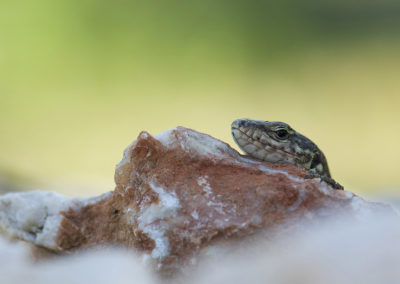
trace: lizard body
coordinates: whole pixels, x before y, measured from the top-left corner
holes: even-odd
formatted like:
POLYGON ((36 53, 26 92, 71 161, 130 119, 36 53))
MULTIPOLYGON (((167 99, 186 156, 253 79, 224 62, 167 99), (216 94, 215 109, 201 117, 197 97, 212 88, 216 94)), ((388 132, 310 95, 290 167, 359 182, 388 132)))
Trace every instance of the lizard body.
POLYGON ((336 189, 343 189, 343 187, 332 179, 325 156, 322 151, 318 148, 316 144, 306 137, 292 129, 289 125, 283 122, 274 122, 246 119, 236 119, 231 126, 232 135, 235 141, 242 150, 254 158, 274 163, 289 163, 305 169, 309 172, 305 177, 310 178, 318 177, 330 184, 336 189))

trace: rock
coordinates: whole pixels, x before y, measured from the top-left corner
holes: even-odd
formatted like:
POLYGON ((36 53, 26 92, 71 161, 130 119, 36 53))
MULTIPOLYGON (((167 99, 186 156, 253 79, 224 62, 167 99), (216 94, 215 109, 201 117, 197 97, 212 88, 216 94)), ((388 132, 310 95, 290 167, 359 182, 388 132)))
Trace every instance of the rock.
POLYGON ((319 284, 348 284, 361 283, 365 284, 388 283, 398 283, 400 278, 400 272, 397 265, 400 261, 400 246, 396 245, 400 236, 400 219, 388 216, 376 216, 364 223, 336 219, 334 224, 327 222, 321 225, 307 227, 308 231, 303 231, 263 242, 259 242, 253 247, 248 245, 241 251, 231 249, 224 254, 220 252, 216 257, 204 259, 196 269, 195 273, 191 273, 178 283, 204 284, 215 284, 219 283, 240 284, 244 283, 259 284, 269 283, 280 284, 296 283, 319 284))
POLYGON ((116 186, 114 191, 98 197, 82 199, 64 197, 54 193, 38 192, 7 194, 0 198, 0 230, 13 238, 19 238, 58 253, 62 253, 95 246, 117 245, 137 249, 156 264, 156 268, 164 275, 171 275, 190 264, 194 264, 200 252, 242 240, 251 240, 251 236, 261 236, 267 238, 279 230, 283 234, 286 229, 298 228, 303 224, 317 224, 336 215, 361 222, 381 213, 398 216, 396 212, 388 205, 366 201, 348 191, 336 190, 318 179, 304 179, 305 170, 289 165, 279 165, 255 160, 241 155, 225 143, 211 137, 183 127, 179 127, 154 136, 142 131, 137 139, 125 149, 123 158, 116 168, 115 178, 116 186))
POLYGON ((200 263, 188 273, 170 281, 159 281, 141 258, 132 252, 116 248, 86 250, 80 251, 69 257, 52 258, 33 262, 28 247, 22 242, 7 242, 0 237, 0 283, 25 284, 67 284, 71 283, 80 284, 92 283, 101 284, 115 283, 122 284, 126 283, 155 284, 168 283, 181 284, 215 284, 219 283, 240 284, 244 283, 259 284, 264 283, 285 284, 289 283, 328 284, 354 284, 399 283, 400 273, 397 265, 400 261, 400 246, 396 245, 400 236, 400 228, 399 219, 385 218, 373 218, 365 224, 349 223, 343 220, 334 224, 328 223, 311 228, 307 231, 297 234, 290 234, 276 239, 256 243, 254 247, 248 246, 239 251, 234 248, 226 247, 218 251, 218 255, 202 259, 200 263))
POLYGON ((155 284, 157 283, 147 266, 143 264, 140 257, 135 254, 119 249, 99 249, 79 252, 69 257, 53 259, 48 259, 37 262, 33 261, 30 257, 31 253, 28 246, 22 242, 12 243, 5 241, 0 235, 0 283, 5 284, 23 284, 27 283, 34 284, 68 284, 72 283, 79 284, 91 283, 102 284, 116 283, 121 284, 141 283, 142 284, 155 284))

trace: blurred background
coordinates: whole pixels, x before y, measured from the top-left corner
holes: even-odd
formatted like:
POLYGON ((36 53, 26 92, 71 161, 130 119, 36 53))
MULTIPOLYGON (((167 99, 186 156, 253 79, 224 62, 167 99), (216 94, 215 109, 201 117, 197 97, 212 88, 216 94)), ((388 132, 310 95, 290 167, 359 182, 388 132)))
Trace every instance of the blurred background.
POLYGON ((400 2, 395 0, 304 0, 259 1, 213 0, 192 1, 120 0, 116 1, 94 0, 23 0, 0 2, 0 189, 5 190, 38 188, 57 191, 69 195, 85 196, 112 190, 115 164, 122 158, 122 151, 143 129, 155 134, 180 125, 207 133, 236 147, 230 135, 230 124, 234 119, 246 117, 255 119, 284 121, 316 142, 328 158, 332 176, 347 189, 359 194, 387 194, 400 197, 400 2))

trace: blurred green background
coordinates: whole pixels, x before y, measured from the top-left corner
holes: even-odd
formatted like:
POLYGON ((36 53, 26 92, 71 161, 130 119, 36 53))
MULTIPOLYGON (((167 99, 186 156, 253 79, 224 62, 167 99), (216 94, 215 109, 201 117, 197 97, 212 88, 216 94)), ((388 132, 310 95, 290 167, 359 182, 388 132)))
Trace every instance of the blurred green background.
POLYGON ((335 1, 323 0, 239 1, 235 0, 165 1, 46 0, 28 1, 1 1, 0 9, 0 180, 8 186, 49 189, 72 195, 98 194, 113 189, 114 166, 121 159, 123 149, 143 130, 155 133, 180 125, 207 133, 233 145, 229 125, 234 119, 246 117, 255 119, 284 121, 316 142, 327 155, 333 177, 348 189, 358 193, 400 189, 400 2, 395 0, 335 1))

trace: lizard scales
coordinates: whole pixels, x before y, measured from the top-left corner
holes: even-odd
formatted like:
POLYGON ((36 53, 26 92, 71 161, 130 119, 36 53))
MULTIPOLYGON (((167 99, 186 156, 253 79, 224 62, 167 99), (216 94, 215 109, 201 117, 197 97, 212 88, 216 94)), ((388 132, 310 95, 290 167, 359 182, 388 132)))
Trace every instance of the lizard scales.
POLYGON ((246 119, 237 119, 232 123, 231 128, 233 138, 238 145, 244 152, 257 159, 267 161, 273 163, 289 163, 301 168, 305 168, 308 172, 305 178, 311 178, 318 177, 330 184, 336 189, 342 189, 343 187, 332 179, 325 156, 315 143, 306 137, 292 129, 289 125, 283 122, 275 121, 266 121, 246 119))

